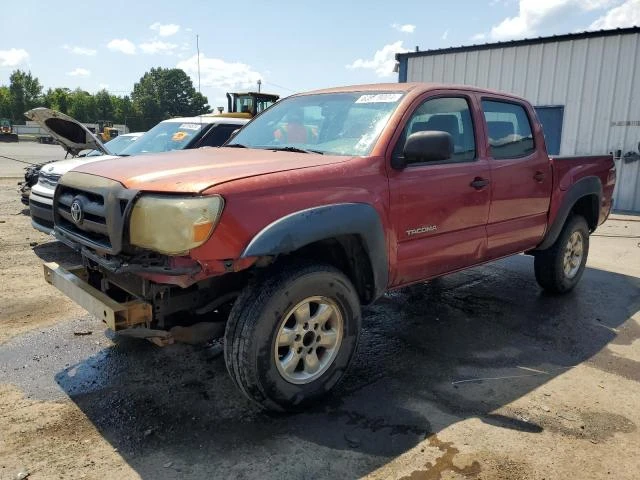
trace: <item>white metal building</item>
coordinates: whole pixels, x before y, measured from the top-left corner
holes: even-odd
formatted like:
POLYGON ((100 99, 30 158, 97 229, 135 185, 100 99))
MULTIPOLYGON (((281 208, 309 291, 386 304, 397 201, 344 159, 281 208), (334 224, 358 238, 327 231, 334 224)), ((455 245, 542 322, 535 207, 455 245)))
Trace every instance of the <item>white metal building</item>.
POLYGON ((640 212, 640 26, 626 29, 607 30, 435 50, 411 52, 397 55, 400 82, 435 82, 473 85, 513 93, 526 98, 535 106, 544 128, 549 152, 558 155, 581 155, 615 153, 618 176, 615 195, 615 210, 640 212))

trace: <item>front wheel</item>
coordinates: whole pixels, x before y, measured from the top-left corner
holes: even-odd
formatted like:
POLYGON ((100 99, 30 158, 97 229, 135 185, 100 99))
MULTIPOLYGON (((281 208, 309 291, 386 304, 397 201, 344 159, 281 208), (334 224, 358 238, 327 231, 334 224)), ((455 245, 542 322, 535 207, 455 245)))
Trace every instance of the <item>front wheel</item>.
POLYGON ((351 282, 343 273, 329 265, 300 263, 276 267, 248 286, 235 303, 230 315, 225 333, 225 361, 231 376, 246 396, 265 408, 279 411, 297 409, 330 391, 342 378, 355 352, 359 336, 361 321, 359 298, 351 282))
POLYGON ((567 221, 555 243, 546 250, 536 253, 534 261, 534 265, 536 280, 546 290, 556 293, 564 293, 573 289, 581 278, 585 267, 589 249, 589 230, 586 220, 581 216, 572 216, 567 221))

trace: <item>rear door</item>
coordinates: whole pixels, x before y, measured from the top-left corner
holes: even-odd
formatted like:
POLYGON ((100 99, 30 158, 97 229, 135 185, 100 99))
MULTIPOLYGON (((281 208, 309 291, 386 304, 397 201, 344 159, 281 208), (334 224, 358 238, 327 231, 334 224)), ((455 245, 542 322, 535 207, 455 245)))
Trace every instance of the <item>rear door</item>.
POLYGON ((483 155, 480 141, 482 133, 477 131, 473 126, 481 124, 479 105, 471 95, 458 92, 447 92, 424 97, 419 100, 405 122, 404 127, 394 147, 391 157, 401 155, 406 137, 412 133, 428 130, 446 131, 453 137, 455 152, 451 160, 410 164, 401 170, 389 169, 389 178, 391 213, 396 239, 396 269, 391 283, 396 286, 432 277, 477 263, 484 259, 486 247, 486 225, 489 209, 489 163, 483 155))
POLYGON ((535 115, 526 105, 509 99, 497 98, 482 95, 481 102, 488 140, 491 169, 491 204, 487 228, 488 242, 488 258, 495 258, 519 252, 534 247, 543 237, 546 225, 552 186, 552 176, 550 163, 544 144, 539 125, 535 120, 535 115))

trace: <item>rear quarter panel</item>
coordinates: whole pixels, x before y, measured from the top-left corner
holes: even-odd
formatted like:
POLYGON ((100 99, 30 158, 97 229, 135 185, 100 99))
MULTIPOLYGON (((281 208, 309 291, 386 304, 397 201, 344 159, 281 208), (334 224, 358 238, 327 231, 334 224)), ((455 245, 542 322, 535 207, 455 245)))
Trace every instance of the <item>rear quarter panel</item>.
POLYGON ((551 199, 549 225, 553 223, 558 213, 560 206, 571 186, 581 179, 592 176, 599 178, 603 188, 600 206, 598 225, 603 223, 611 211, 612 205, 613 190, 615 185, 615 174, 613 158, 611 155, 602 155, 598 156, 579 156, 563 157, 555 156, 551 157, 554 188, 551 199))

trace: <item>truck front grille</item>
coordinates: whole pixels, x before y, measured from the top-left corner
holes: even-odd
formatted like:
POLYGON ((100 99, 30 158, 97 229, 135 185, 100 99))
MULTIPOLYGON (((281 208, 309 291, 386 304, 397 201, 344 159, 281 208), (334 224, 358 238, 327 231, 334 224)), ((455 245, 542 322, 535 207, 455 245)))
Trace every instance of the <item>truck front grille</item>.
POLYGON ((56 231, 77 242, 103 252, 114 254, 119 253, 122 249, 125 232, 126 219, 133 200, 138 192, 124 188, 120 183, 111 180, 82 173, 70 172, 61 179, 54 195, 54 219, 56 231))

